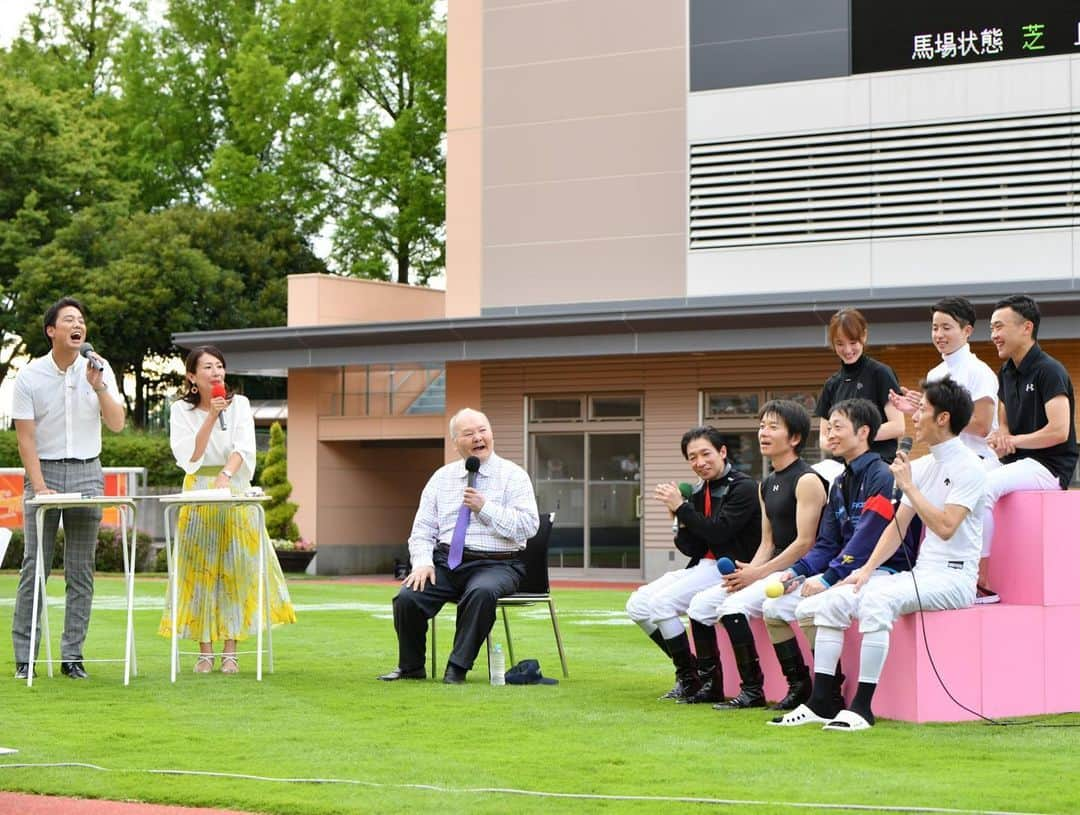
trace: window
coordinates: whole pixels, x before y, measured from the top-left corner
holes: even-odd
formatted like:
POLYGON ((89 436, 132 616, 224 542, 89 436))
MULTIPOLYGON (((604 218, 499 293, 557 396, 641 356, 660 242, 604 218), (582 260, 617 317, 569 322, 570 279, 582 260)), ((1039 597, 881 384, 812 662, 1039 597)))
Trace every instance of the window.
POLYGON ((529 460, 540 512, 556 512, 556 520, 549 545, 549 563, 552 567, 579 570, 640 570, 641 561, 642 396, 621 394, 582 395, 578 396, 544 396, 529 398, 529 460))
POLYGON ((719 429, 727 437, 729 457, 736 468, 757 479, 765 477, 768 473, 767 461, 761 456, 757 441, 758 415, 762 407, 771 399, 789 399, 802 405, 811 416, 811 430, 800 454, 809 463, 815 463, 823 458, 819 445, 819 421, 812 415, 819 394, 815 387, 796 387, 773 390, 717 391, 706 391, 702 393, 704 422, 719 429))
POLYGON ((581 421, 584 416, 582 407, 583 401, 581 397, 545 397, 530 399, 530 421, 537 422, 581 421))
POLYGON ((592 396, 589 400, 589 419, 594 420, 613 420, 640 419, 642 415, 642 398, 638 396, 592 396))

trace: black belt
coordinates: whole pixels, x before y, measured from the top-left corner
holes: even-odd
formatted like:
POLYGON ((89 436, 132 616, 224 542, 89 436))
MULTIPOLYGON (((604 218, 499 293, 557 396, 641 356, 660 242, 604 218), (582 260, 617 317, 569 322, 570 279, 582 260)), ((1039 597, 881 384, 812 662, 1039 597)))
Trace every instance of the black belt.
MULTIPOLYGON (((481 560, 511 560, 518 559, 519 554, 517 551, 511 552, 484 552, 476 550, 465 549, 462 554, 462 561, 467 562, 481 560)), ((448 553, 450 548, 448 544, 441 543, 436 544, 440 550, 448 553)))
POLYGON ((88 459, 72 458, 50 459, 41 459, 44 461, 52 463, 75 464, 87 464, 97 462, 100 456, 96 456, 88 459))

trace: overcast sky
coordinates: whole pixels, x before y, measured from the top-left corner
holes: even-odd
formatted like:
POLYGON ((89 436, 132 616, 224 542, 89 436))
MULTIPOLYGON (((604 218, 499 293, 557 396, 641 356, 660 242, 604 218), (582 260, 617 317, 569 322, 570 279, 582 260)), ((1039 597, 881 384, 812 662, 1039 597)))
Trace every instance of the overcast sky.
POLYGON ((3 0, 3 7, 0 13, 0 46, 7 46, 17 34, 20 25, 34 5, 34 0, 3 0))

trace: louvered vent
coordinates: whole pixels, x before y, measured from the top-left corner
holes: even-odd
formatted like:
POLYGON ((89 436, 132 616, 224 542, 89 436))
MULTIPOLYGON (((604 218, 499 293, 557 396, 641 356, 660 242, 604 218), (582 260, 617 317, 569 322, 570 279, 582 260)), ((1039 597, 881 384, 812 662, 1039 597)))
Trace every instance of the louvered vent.
POLYGON ((955 123, 814 134, 777 138, 696 144, 691 147, 690 249, 776 244, 1072 226, 1074 216, 1073 205, 1079 171, 1074 165, 1080 141, 1074 131, 1080 120, 1080 112, 955 123))

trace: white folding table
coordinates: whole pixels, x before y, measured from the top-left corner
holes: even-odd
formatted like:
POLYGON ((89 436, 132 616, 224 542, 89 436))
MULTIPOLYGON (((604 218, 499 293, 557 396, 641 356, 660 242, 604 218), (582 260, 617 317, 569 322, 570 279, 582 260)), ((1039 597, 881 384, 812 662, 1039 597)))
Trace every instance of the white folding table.
POLYGON ((27 505, 35 508, 36 538, 36 556, 30 637, 30 647, 27 686, 32 688, 36 658, 36 644, 38 609, 44 602, 42 617, 42 632, 45 643, 48 677, 53 677, 51 646, 47 598, 45 594, 45 568, 43 550, 44 514, 49 510, 89 507, 116 507, 120 523, 124 570, 126 582, 126 605, 125 654, 123 660, 101 659, 89 660, 95 662, 124 661, 124 686, 128 685, 132 674, 137 675, 133 623, 134 601, 134 581, 137 535, 135 502, 133 498, 125 496, 92 496, 88 497, 44 494, 28 500, 27 505))
POLYGON ((237 494, 221 497, 201 495, 196 491, 192 493, 182 493, 157 496, 164 507, 164 520, 171 606, 171 644, 170 677, 172 683, 176 681, 179 658, 177 628, 177 610, 179 577, 178 544, 178 534, 174 534, 174 524, 178 524, 178 514, 181 507, 212 506, 253 506, 257 512, 257 525, 260 543, 258 551, 258 592, 256 662, 256 680, 262 680, 263 632, 265 623, 267 642, 268 670, 273 673, 272 635, 269 622, 269 573, 266 548, 268 544, 263 533, 265 529, 265 513, 263 504, 270 499, 267 495, 249 495, 237 494))

